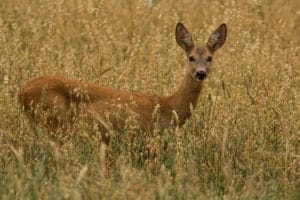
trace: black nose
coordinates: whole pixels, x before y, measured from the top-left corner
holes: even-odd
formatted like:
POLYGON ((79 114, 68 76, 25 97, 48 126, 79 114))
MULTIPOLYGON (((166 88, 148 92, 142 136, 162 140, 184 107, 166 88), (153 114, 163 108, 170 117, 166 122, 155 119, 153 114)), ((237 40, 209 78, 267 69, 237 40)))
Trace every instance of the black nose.
POLYGON ((201 80, 205 79, 207 75, 205 71, 198 71, 196 74, 196 78, 199 80, 201 80))

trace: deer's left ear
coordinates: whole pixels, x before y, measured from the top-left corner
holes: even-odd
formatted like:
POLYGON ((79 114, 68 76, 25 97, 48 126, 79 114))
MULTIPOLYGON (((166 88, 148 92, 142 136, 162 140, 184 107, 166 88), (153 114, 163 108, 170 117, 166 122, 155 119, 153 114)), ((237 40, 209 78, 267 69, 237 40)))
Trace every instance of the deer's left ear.
POLYGON ((223 23, 211 34, 209 39, 206 44, 210 51, 214 53, 217 50, 225 43, 227 35, 227 28, 225 23, 223 23))
POLYGON ((179 22, 176 27, 175 36, 176 36, 176 40, 179 46, 184 49, 184 50, 188 52, 189 51, 193 48, 194 44, 192 37, 192 36, 182 23, 179 22))

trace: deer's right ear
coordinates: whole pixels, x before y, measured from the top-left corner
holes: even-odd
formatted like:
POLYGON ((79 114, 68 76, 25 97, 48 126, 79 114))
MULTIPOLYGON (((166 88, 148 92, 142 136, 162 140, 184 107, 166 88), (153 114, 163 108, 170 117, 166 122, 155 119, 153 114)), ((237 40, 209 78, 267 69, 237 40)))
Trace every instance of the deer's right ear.
POLYGON ((189 32, 184 26, 181 22, 177 23, 175 34, 176 36, 176 40, 179 46, 185 50, 185 51, 189 51, 193 48, 194 44, 192 37, 192 36, 189 32))
POLYGON ((227 35, 227 27, 225 23, 223 23, 211 34, 209 39, 207 43, 207 46, 213 53, 221 47, 225 43, 227 35))

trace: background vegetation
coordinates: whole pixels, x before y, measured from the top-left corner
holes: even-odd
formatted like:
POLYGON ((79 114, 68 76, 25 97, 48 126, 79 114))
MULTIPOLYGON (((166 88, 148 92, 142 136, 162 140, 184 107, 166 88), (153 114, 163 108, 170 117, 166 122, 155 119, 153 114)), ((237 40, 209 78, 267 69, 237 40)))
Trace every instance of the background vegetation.
POLYGON ((299 120, 300 20, 300 0, 268 0, 228 1, 190 0, 178 1, 155 0, 152 8, 148 8, 146 0, 101 1, 97 0, 1 0, 0 5, 0 162, 0 199, 208 199, 300 199, 300 124, 299 120), (185 54, 177 45, 174 37, 175 25, 181 20, 193 34, 196 43, 205 43, 210 33, 224 21, 228 26, 228 40, 214 57, 213 69, 208 78, 193 116, 182 128, 153 133, 154 137, 145 137, 128 126, 123 132, 113 133, 113 140, 107 149, 97 140, 98 136, 84 129, 81 124, 76 124, 74 130, 66 133, 46 133, 41 125, 34 130, 20 109, 17 95, 26 81, 38 76, 48 74, 60 74, 124 90, 166 95, 173 93, 182 79, 186 62, 185 54))

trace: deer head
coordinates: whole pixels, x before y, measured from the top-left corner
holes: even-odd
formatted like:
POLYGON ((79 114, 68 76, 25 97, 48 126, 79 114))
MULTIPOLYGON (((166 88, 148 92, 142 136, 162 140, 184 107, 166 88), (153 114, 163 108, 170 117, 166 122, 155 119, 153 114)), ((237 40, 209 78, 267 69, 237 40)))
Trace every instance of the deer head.
POLYGON ((206 44, 197 46, 194 43, 192 36, 182 23, 177 23, 175 35, 176 35, 176 40, 179 46, 185 50, 188 60, 188 66, 187 71, 195 80, 199 82, 203 80, 207 77, 208 72, 212 62, 214 52, 220 48, 225 43, 227 32, 227 28, 225 23, 221 24, 210 36, 206 44))

